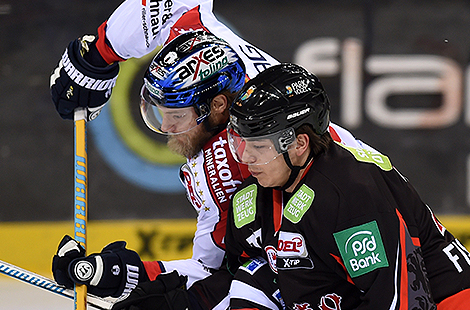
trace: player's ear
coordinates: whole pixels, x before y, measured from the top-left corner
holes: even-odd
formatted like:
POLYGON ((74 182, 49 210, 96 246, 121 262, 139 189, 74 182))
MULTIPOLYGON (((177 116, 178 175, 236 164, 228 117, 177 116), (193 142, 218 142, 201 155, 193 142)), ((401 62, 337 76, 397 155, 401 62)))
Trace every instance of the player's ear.
POLYGON ((222 94, 218 94, 212 99, 211 104, 211 112, 220 113, 224 113, 227 109, 228 111, 228 100, 226 96, 222 94))
POLYGON ((310 138, 309 137, 307 134, 298 134, 296 138, 297 140, 297 145, 295 149, 296 154, 297 156, 301 156, 306 152, 308 151, 309 147, 310 138))

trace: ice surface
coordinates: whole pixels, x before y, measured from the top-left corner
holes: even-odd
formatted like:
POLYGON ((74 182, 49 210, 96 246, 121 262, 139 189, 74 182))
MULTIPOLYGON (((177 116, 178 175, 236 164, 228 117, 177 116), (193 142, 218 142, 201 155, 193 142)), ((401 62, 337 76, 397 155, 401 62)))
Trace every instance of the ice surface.
MULTIPOLYGON (((47 291, 43 289, 0 275, 0 309, 3 310, 73 310, 74 308, 73 300, 61 296, 47 291)), ((88 310, 97 309, 94 307, 88 306, 88 310)))

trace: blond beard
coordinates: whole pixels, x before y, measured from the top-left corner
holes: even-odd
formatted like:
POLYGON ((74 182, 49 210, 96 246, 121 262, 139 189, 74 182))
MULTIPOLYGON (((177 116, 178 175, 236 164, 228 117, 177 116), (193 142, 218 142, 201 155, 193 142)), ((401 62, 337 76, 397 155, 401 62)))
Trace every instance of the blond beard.
POLYGON ((168 136, 167 147, 173 152, 189 158, 196 156, 213 134, 207 131, 203 124, 200 124, 193 129, 185 133, 179 134, 178 135, 168 136))

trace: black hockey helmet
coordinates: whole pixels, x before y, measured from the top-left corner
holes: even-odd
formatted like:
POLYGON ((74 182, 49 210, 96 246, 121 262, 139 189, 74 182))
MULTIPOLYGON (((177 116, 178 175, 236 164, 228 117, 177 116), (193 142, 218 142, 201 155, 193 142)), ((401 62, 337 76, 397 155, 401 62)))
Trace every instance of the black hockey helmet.
MULTIPOLYGON (((206 31, 200 30, 182 34, 171 41, 155 56, 145 74, 141 95, 141 113, 147 126, 158 133, 171 134, 162 129, 163 115, 162 109, 171 110, 172 115, 178 111, 182 113, 178 118, 183 119, 189 114, 190 109, 194 109, 197 115, 196 123, 200 124, 210 113, 210 101, 223 90, 235 93, 244 85, 246 76, 244 63, 227 42, 206 31)), ((181 127, 188 127, 184 123, 181 127)))
POLYGON ((330 103, 326 93, 321 83, 317 77, 299 65, 288 63, 284 63, 270 67, 245 84, 230 109, 230 117, 229 132, 231 147, 236 159, 241 161, 241 153, 245 150, 243 142, 251 138, 268 138, 272 140, 278 154, 286 152, 291 144, 295 141, 295 130, 304 124, 310 125, 316 134, 321 135, 326 132, 329 124, 330 103))

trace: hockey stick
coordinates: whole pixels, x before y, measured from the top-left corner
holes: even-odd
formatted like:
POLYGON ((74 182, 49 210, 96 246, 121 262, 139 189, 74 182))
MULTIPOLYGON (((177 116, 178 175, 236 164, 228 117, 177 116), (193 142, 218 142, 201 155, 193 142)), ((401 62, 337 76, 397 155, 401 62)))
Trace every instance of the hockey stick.
MULTIPOLYGON (((86 112, 84 108, 77 108, 74 112, 74 160, 75 164, 74 175, 75 184, 74 215, 74 239, 82 245, 86 251, 87 239, 86 241, 87 223, 88 193, 87 160, 86 112)), ((86 310, 87 287, 84 285, 75 284, 74 295, 74 310, 86 310)), ((84 270, 82 271, 85 273, 88 271, 84 270)))
MULTIPOLYGON (((57 294, 70 299, 74 299, 74 291, 61 286, 54 281, 42 276, 3 261, 0 261, 0 273, 32 285, 46 290, 57 294)), ((112 308, 113 302, 97 296, 91 294, 87 294, 87 300, 88 304, 95 307, 99 309, 107 310, 112 308)))

